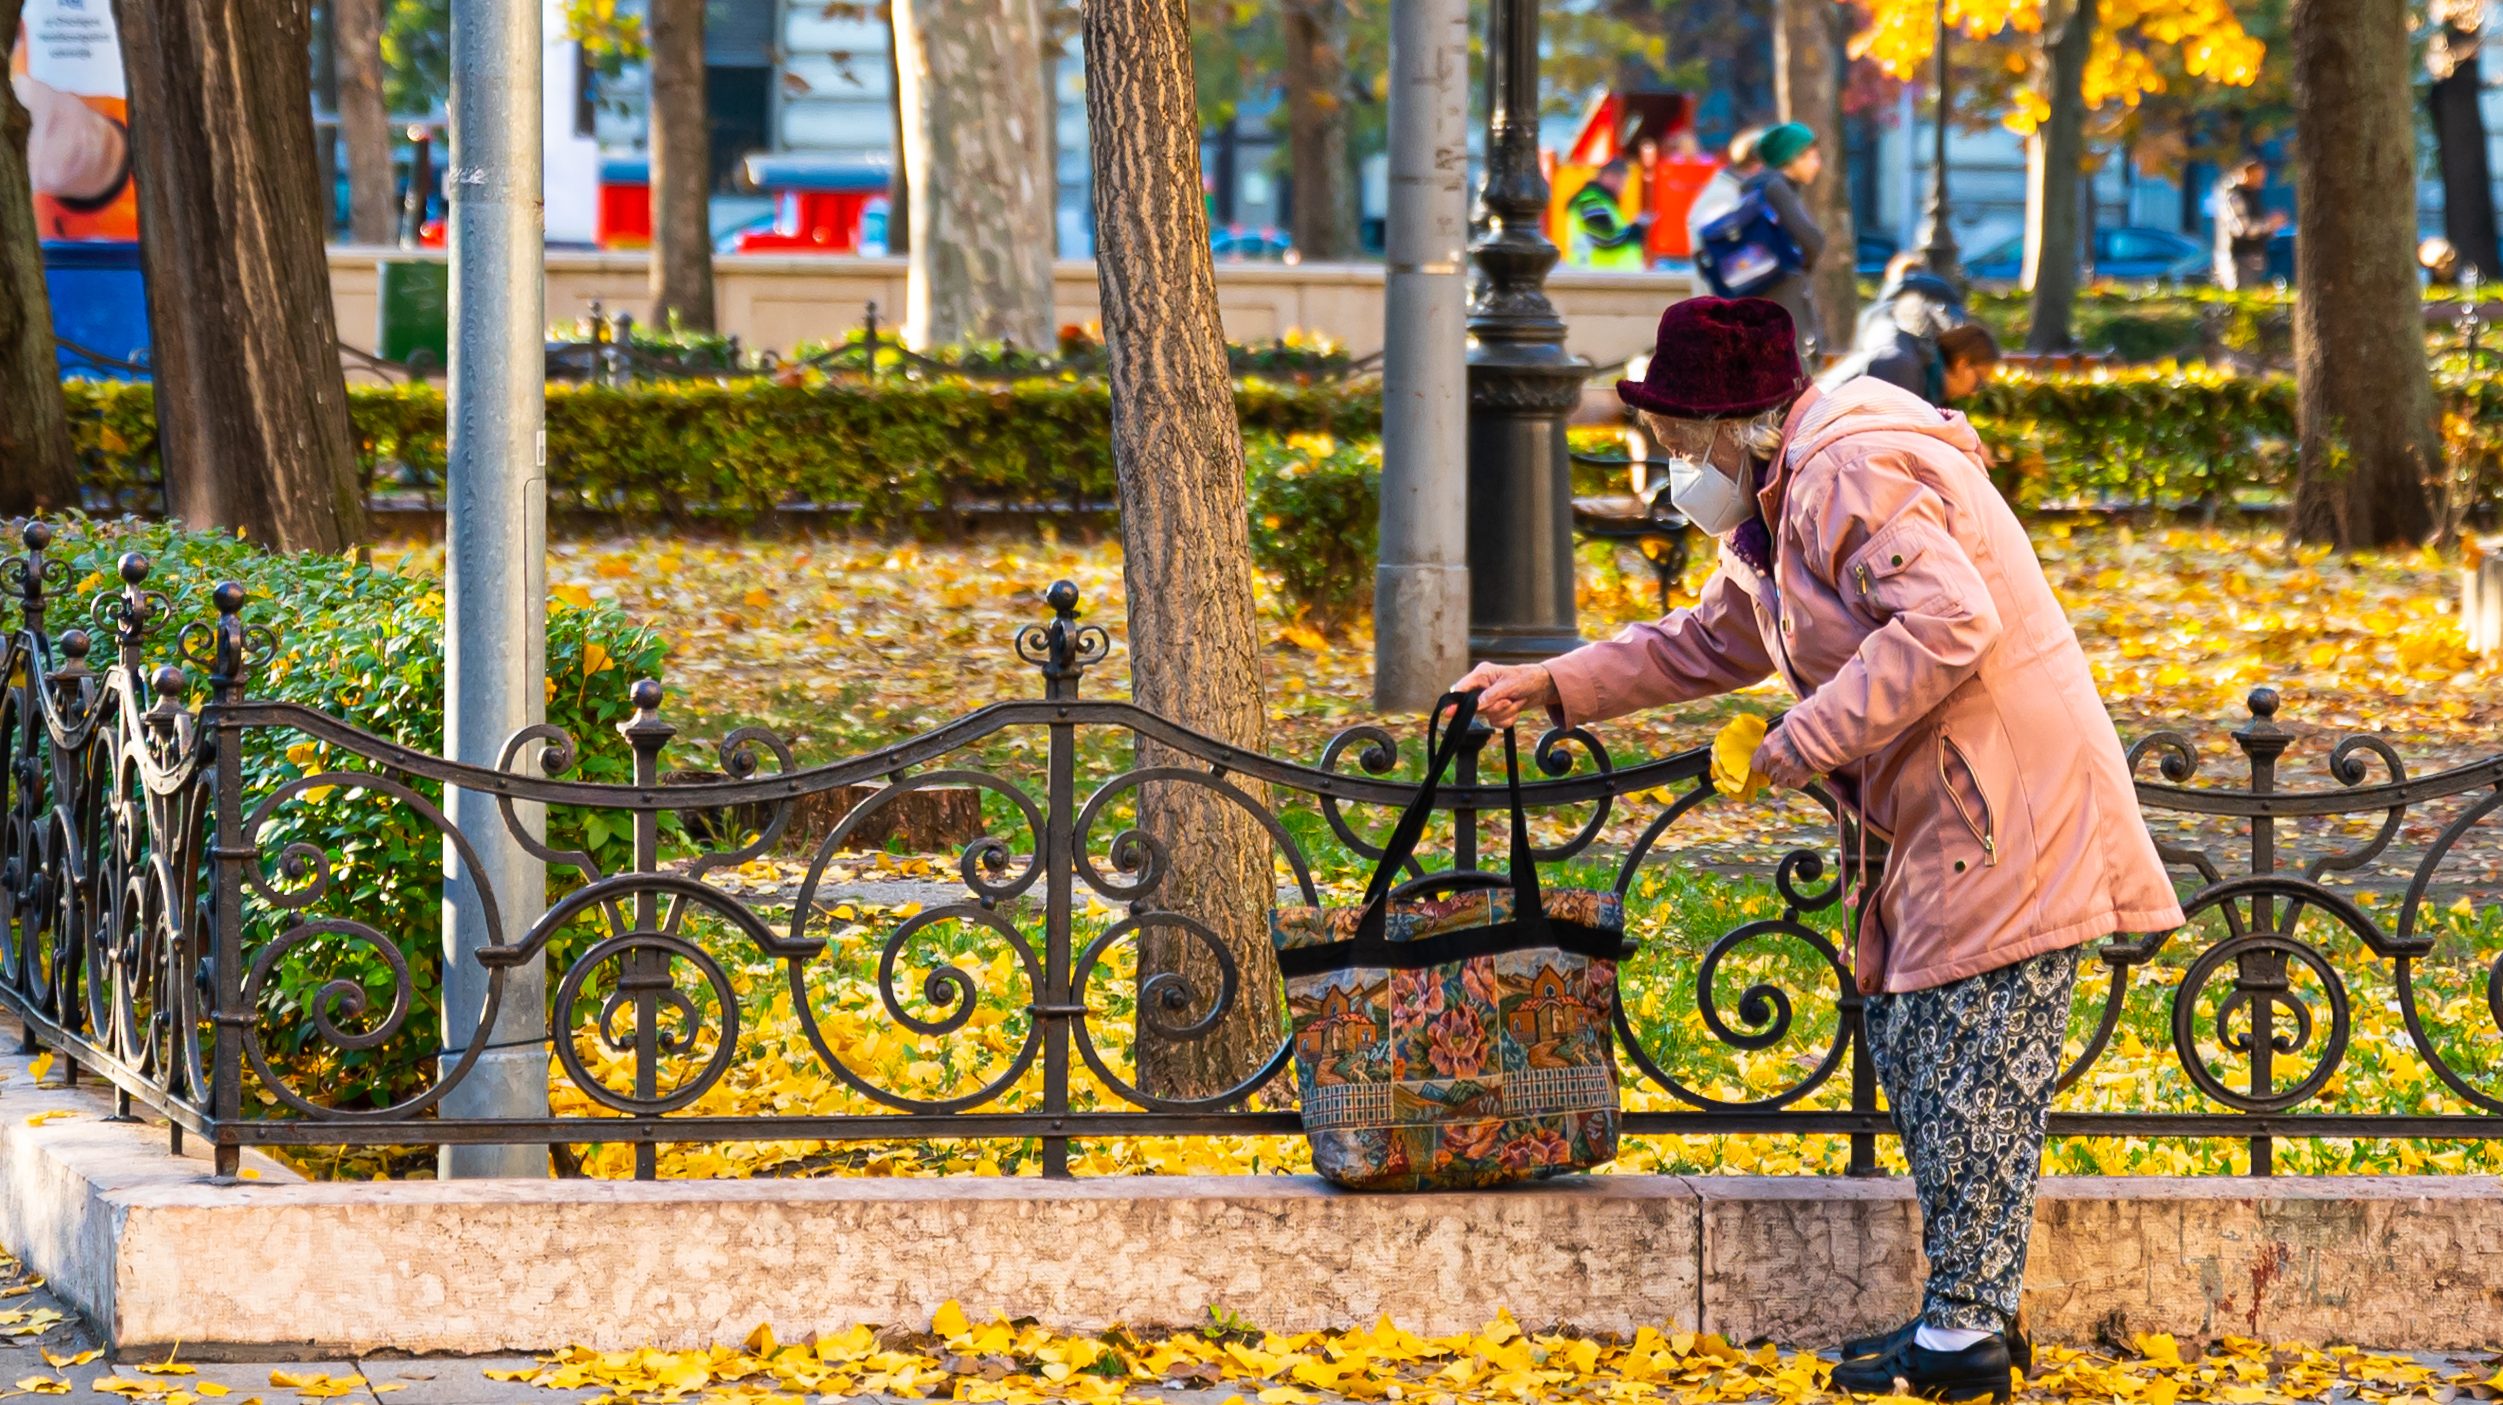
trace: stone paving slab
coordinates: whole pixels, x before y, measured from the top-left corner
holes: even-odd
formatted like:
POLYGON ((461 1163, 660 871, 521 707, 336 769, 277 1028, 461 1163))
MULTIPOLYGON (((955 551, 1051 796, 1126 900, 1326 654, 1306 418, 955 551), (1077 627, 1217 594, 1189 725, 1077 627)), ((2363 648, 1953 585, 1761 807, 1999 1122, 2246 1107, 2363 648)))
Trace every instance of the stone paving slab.
POLYGON ((367 1381, 374 1387, 400 1387, 381 1391, 378 1397, 392 1405, 567 1405, 603 1394, 600 1389, 557 1390, 524 1382, 489 1379, 486 1371, 528 1369, 538 1362, 529 1356, 473 1358, 370 1358, 358 1363, 367 1381))

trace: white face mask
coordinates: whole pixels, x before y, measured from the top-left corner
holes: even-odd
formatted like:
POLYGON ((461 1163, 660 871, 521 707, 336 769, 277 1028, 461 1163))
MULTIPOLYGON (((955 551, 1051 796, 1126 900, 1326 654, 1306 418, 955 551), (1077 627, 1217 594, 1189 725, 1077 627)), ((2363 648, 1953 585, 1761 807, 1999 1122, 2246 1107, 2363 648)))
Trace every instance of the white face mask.
POLYGON ((1691 524, 1717 538, 1732 533, 1756 514, 1756 503, 1741 484, 1705 461, 1716 446, 1721 427, 1716 423, 1701 458, 1678 457, 1669 460, 1670 502, 1691 524))

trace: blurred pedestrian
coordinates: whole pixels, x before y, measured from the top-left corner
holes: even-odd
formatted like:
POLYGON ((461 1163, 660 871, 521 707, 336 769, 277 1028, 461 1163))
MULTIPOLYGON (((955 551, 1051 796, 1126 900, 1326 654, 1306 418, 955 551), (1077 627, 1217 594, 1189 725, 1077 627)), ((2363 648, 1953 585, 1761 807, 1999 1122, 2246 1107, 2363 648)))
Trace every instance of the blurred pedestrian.
POLYGON ((1965 292, 1954 283, 1929 271, 1926 252, 1914 250, 1896 254, 1889 262, 1879 290, 1859 314, 1852 340, 1852 352, 1882 350, 1896 328, 1932 333, 1966 320, 1965 292))
POLYGON ((1761 169, 1756 157, 1756 146, 1763 133, 1763 128, 1748 128, 1734 136, 1727 147, 1725 163, 1703 186, 1690 206, 1687 217, 1689 248, 1700 248, 1703 242, 1701 232, 1705 225, 1735 209, 1743 198, 1747 184, 1761 169))
POLYGON ((2255 157, 2246 160, 2218 190, 2215 203, 2215 277, 2220 287, 2229 291, 2256 289, 2265 283, 2269 242, 2286 225, 2284 214, 2267 210, 2264 201, 2269 169, 2264 161, 2255 157))
POLYGON ((1646 213, 1628 221, 1622 211, 1623 194, 1631 167, 1626 158, 1620 155, 1604 164, 1575 194, 1567 206, 1571 224, 1571 261, 1580 266, 1606 271, 1641 271, 1647 266, 1646 245, 1651 219, 1646 213))
POLYGON ((1761 196, 1770 212, 1797 248, 1799 264, 1768 285, 1749 294, 1781 304, 1791 315, 1803 368, 1814 371, 1827 347, 1812 295, 1812 276, 1825 250, 1827 236, 1808 209, 1802 193, 1821 173, 1824 158, 1813 129, 1795 121, 1768 129, 1756 144, 1756 154, 1762 168, 1748 183, 1748 190, 1761 196))
POLYGON ((1862 376, 1873 377, 1910 392, 1943 409, 1972 395, 1987 381, 2002 359, 2001 348, 1988 329, 1923 298, 1911 297, 1897 304, 1906 315, 1901 321, 1890 320, 1858 344, 1852 353, 1818 378, 1820 387, 1830 392, 1862 376))

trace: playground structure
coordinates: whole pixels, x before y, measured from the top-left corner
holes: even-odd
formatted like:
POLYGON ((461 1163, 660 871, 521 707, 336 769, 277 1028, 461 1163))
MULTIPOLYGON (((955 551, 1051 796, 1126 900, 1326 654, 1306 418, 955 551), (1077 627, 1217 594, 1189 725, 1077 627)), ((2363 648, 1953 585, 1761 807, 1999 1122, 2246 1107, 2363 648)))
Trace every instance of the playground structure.
POLYGON ((1560 250, 1575 248, 1570 201, 1611 161, 1623 156, 1629 164, 1628 178, 1619 198, 1620 215, 1629 223, 1648 214, 1651 221, 1645 241, 1645 262, 1653 266, 1690 259, 1693 253, 1686 230, 1686 215, 1698 193, 1723 164, 1717 158, 1693 149, 1695 101, 1689 94, 1667 91, 1609 91, 1593 98, 1573 142, 1561 153, 1541 150, 1541 163, 1550 187, 1547 233, 1560 250))

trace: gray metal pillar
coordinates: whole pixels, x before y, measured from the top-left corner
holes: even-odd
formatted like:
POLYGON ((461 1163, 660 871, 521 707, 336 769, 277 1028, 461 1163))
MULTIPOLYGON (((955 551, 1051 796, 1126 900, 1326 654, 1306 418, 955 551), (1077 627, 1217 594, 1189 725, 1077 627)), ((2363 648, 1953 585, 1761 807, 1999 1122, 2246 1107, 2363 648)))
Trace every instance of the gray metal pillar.
POLYGON ((1376 642, 1375 703, 1382 710, 1422 710, 1468 667, 1469 581, 1466 553, 1466 332, 1467 0, 1392 0, 1389 103, 1389 189, 1383 367, 1383 432, 1375 609, 1376 642))
MULTIPOLYGON (((541 0, 455 0, 451 8, 450 193, 451 322, 445 646, 448 756, 491 767, 514 732, 544 720, 545 600, 544 306, 541 223, 543 18, 541 0)), ((539 962, 507 970, 493 1027, 478 1029, 489 982, 474 954, 488 944, 519 942, 545 906, 544 865, 511 838, 494 797, 454 787, 446 798, 449 817, 480 853, 479 872, 467 872, 447 845, 444 914, 444 1069, 481 1038, 488 1045, 440 1106, 445 1117, 545 1117, 548 1112, 545 973, 539 962), (479 897, 481 882, 494 894, 503 930, 490 930, 479 897)), ((544 1144, 445 1146, 439 1174, 449 1177, 546 1176, 550 1169, 544 1144)), ((536 832, 544 818, 539 806, 521 806, 521 819, 536 832)))
POLYGON ((1481 197, 1481 231, 1470 250, 1476 271, 1469 308, 1467 471, 1472 654, 1483 660, 1537 661, 1577 646, 1571 488, 1565 424, 1593 367, 1565 350, 1565 325, 1544 291, 1544 279, 1559 253, 1542 229, 1550 189, 1538 166, 1538 0, 1492 0, 1487 44, 1487 169, 1481 197))

